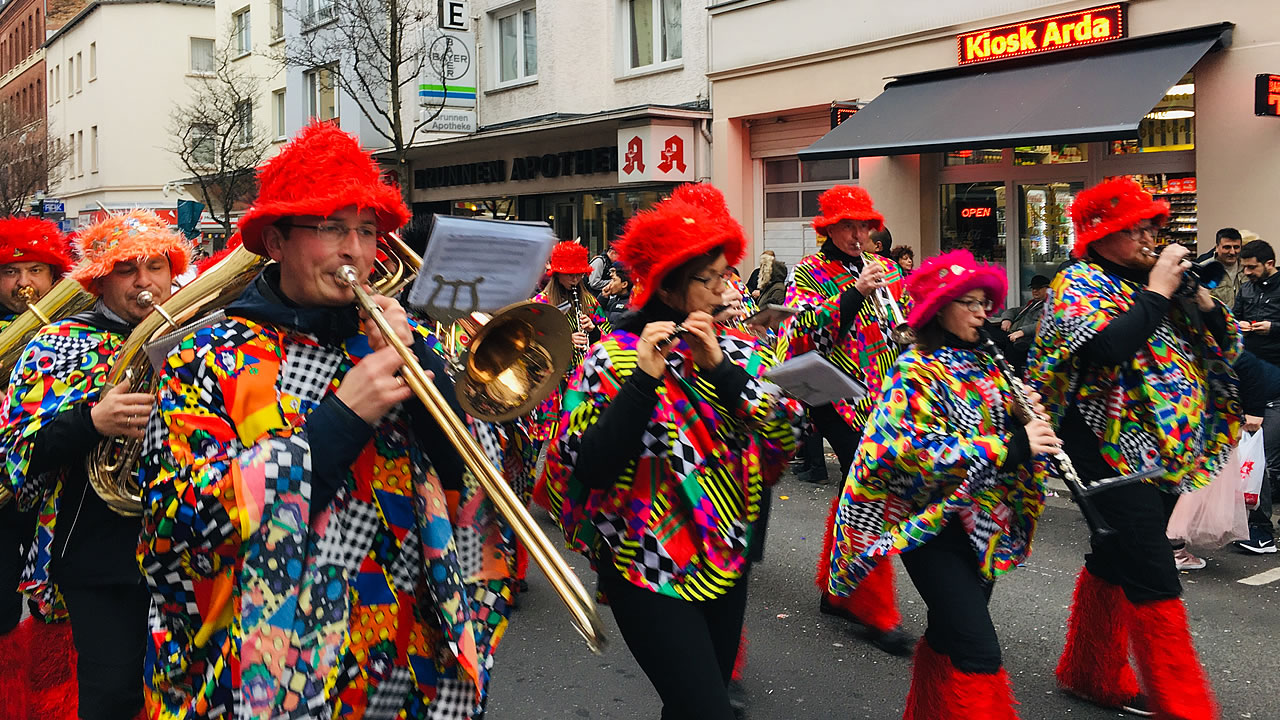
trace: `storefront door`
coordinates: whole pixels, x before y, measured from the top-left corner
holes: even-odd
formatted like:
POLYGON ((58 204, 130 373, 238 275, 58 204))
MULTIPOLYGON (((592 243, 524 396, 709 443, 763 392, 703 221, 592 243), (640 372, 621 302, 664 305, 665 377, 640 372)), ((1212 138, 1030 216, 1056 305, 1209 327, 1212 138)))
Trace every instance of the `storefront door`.
POLYGON ((1085 182, 1081 180, 1018 184, 1019 249, 1016 299, 1020 298, 1024 301, 1029 297, 1028 282, 1037 274, 1052 278, 1058 267, 1070 259, 1075 236, 1068 210, 1076 195, 1085 188, 1085 182))

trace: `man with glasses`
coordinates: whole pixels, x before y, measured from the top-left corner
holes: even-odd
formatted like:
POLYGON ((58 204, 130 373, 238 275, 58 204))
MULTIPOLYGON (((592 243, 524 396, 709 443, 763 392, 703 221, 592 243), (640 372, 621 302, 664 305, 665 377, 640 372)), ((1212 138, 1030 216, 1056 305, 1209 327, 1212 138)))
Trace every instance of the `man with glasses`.
POLYGON ((1240 261, 1246 281, 1241 284, 1234 306, 1234 313, 1244 334, 1244 347, 1261 359, 1274 365, 1280 365, 1280 278, 1277 274, 1276 257, 1273 248, 1264 240, 1252 240, 1240 250, 1240 261))
MULTIPOLYGON (((145 442, 140 473, 145 501, 140 561, 156 598, 147 682, 159 719, 251 717, 473 718, 484 714, 494 650, 505 629, 510 598, 511 536, 499 526, 456 450, 398 373, 404 361, 373 324, 353 305, 354 293, 338 276, 345 265, 368 278, 378 251, 377 236, 402 226, 410 215, 397 189, 382 183, 378 168, 354 137, 325 122, 307 126, 259 171, 259 195, 239 224, 245 248, 274 260, 213 324, 181 339, 159 374, 159 396, 145 442)), ((373 298, 400 340, 411 347, 446 399, 456 397, 443 362, 393 299, 373 298)))
POLYGON ((1117 178, 1080 193, 1070 208, 1076 237, 1073 253, 1079 260, 1056 275, 1028 363, 1029 386, 1038 393, 1081 480, 1087 484, 1144 470, 1158 473, 1141 482, 1105 489, 1092 497, 1100 516, 1117 532, 1109 538, 1093 538, 1075 592, 1065 649, 1057 668, 1058 683, 1065 691, 1100 706, 1183 720, 1210 720, 1218 717, 1213 696, 1191 640, 1174 551, 1165 535, 1168 516, 1178 495, 1205 486, 1216 475, 1239 437, 1241 407, 1232 362, 1238 352, 1235 323, 1228 310, 1202 287, 1190 294, 1180 291, 1189 250, 1174 243, 1155 253, 1156 235, 1169 216, 1169 204, 1156 201, 1130 178, 1117 178), (1129 665, 1131 649, 1138 673, 1129 665))
MULTIPOLYGON (((877 293, 887 293, 902 306, 903 317, 908 311, 900 268, 891 260, 877 255, 872 233, 884 230, 884 221, 865 189, 839 184, 819 196, 820 215, 813 219, 814 230, 825 239, 818 253, 803 258, 794 268, 794 279, 789 283, 786 304, 801 311, 785 326, 779 353, 787 358, 814 351, 869 388, 866 396, 856 401, 843 400, 808 409, 817 431, 829 442, 839 458, 842 479, 848 476, 861 434, 884 378, 895 362, 901 348, 890 339, 894 321, 883 312, 877 293)), ((825 541, 819 558, 816 582, 822 594, 819 611, 857 622, 866 628, 868 640, 884 651, 904 656, 910 654, 913 639, 903 631, 896 602, 892 564, 881 562, 848 598, 829 593, 829 560, 838 498, 833 498, 823 535, 825 541)))

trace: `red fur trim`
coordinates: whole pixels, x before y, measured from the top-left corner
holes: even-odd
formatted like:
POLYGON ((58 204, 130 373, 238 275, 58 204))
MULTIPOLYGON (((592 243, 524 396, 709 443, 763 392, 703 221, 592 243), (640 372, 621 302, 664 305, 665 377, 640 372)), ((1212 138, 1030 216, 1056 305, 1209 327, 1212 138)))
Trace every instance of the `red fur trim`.
POLYGON ((245 246, 255 253, 264 254, 261 236, 264 227, 284 217, 297 216, 326 216, 350 206, 374 211, 379 232, 391 232, 405 224, 411 216, 398 189, 384 182, 379 168, 369 153, 362 149, 357 139, 329 122, 315 121, 303 129, 274 157, 258 169, 258 198, 240 220, 239 225, 245 246))
POLYGON ((826 228, 847 219, 871 221, 874 225, 873 230, 878 231, 884 229, 884 216, 875 210, 869 193, 861 187, 845 185, 837 185, 822 193, 818 198, 820 214, 813 219, 812 224, 815 231, 819 236, 826 237, 826 228))
POLYGON ((736 655, 731 677, 732 682, 741 682, 744 670, 747 663, 748 642, 745 623, 740 634, 740 641, 736 655))
POLYGON ((552 273, 569 274, 589 274, 592 270, 589 261, 589 253, 587 248, 574 241, 558 242, 553 248, 549 260, 549 268, 552 273))
POLYGON ((69 623, 45 623, 29 616, 15 629, 0 639, 0 718, 19 720, 74 720, 78 715, 78 690, 75 673, 76 658, 69 623))
POLYGON ((1181 600, 1176 598, 1135 604, 1132 611, 1132 647, 1142 687, 1148 700, 1149 709, 1155 712, 1157 720, 1219 720, 1219 710, 1190 636, 1185 608, 1181 600))
POLYGON ((907 698, 903 720, 1017 720, 1016 705, 1007 673, 1002 667, 996 674, 966 673, 955 669, 948 657, 935 651, 923 637, 917 644, 913 663, 912 680, 907 698))
POLYGON ((1128 622, 1132 607, 1119 586, 1105 582, 1082 568, 1076 585, 1064 649, 1056 669, 1057 684, 1065 690, 1100 705, 1117 708, 1139 693, 1137 681, 1129 662, 1128 622))
POLYGON ((530 559, 529 553, 523 543, 516 541, 515 546, 515 578, 518 580, 526 580, 530 559))
POLYGON ((631 270, 633 282, 632 307, 642 307, 666 275, 690 259, 719 249, 723 251, 729 264, 734 265, 741 261, 745 247, 744 230, 724 209, 722 196, 719 204, 709 199, 711 195, 705 191, 695 193, 678 189, 679 194, 633 216, 615 246, 621 263, 631 270))
POLYGON ((823 549, 819 559, 815 583, 824 595, 826 602, 851 614, 860 622, 870 628, 883 632, 899 626, 901 622, 901 616, 897 606, 893 567, 889 558, 882 559, 848 597, 834 596, 828 591, 831 555, 833 551, 833 537, 838 501, 838 497, 832 503, 826 523, 823 549))
POLYGON ((31 690, 26 673, 26 665, 30 650, 31 618, 27 618, 12 630, 0 637, 0 718, 15 718, 24 719, 28 717, 31 697, 31 690))
POLYGON ((1133 226, 1142 220, 1153 219, 1162 225, 1169 219, 1170 205, 1164 201, 1155 201, 1137 182, 1127 177, 1120 177, 1099 184, 1083 191, 1077 195, 1069 210, 1074 225, 1076 237, 1072 252, 1075 257, 1084 257, 1087 248, 1090 243, 1113 233, 1133 226))
POLYGON ((72 265, 70 250, 65 239, 56 224, 36 217, 10 217, 0 219, 0 265, 18 262, 41 262, 50 265, 58 278, 64 275, 72 265))
POLYGON ((95 281, 109 274, 118 262, 144 259, 163 255, 168 258, 171 274, 175 277, 185 272, 189 263, 191 251, 190 244, 182 234, 169 228, 167 222, 150 210, 135 209, 124 213, 112 214, 81 231, 75 241, 76 248, 82 259, 71 272, 71 277, 78 281, 88 291, 96 294, 95 281))
POLYGON ((828 594, 831 562, 834 546, 834 526, 838 508, 839 498, 838 496, 831 501, 829 512, 824 527, 823 542, 821 551, 818 560, 815 578, 815 584, 822 593, 828 594))

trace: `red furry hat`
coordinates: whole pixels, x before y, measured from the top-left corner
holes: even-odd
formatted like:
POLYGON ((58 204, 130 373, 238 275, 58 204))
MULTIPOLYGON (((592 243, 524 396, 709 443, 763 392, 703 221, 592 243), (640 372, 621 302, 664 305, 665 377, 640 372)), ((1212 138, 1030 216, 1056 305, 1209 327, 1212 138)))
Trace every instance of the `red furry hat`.
POLYGON ((324 217, 350 206, 374 211, 379 232, 392 232, 409 221, 410 214, 398 190, 381 181, 379 168, 368 153, 361 149, 356 138, 327 122, 314 122, 305 128, 258 171, 259 194, 256 201, 240 220, 239 227, 245 248, 261 255, 266 254, 262 241, 262 228, 286 217, 310 215, 324 217))
POLYGON ((56 225, 48 221, 31 217, 8 217, 0 220, 0 265, 18 262, 39 262, 47 264, 51 267, 55 276, 60 277, 70 269, 72 261, 66 240, 56 225))
POLYGON ((927 260, 906 279, 907 290, 913 302, 907 321, 912 328, 919 329, 925 326, 946 304, 959 298, 973 289, 982 288, 994 304, 992 312, 1000 310, 1003 306, 1008 287, 1005 272, 995 265, 976 262, 969 250, 955 250, 927 260))
POLYGON ((1170 205, 1164 201, 1155 201, 1137 182, 1127 177, 1120 177, 1105 182, 1083 191, 1077 195, 1069 210, 1075 229, 1075 242, 1072 252, 1076 258, 1084 257, 1089 244, 1108 235, 1134 226, 1143 220, 1154 219, 1162 226, 1170 216, 1170 205))
POLYGON ((818 198, 820 214, 813 219, 812 224, 817 234, 826 237, 826 228, 847 219, 873 222, 872 231, 882 230, 884 226, 884 217, 874 209, 871 197, 867 191, 857 186, 837 185, 822 193, 818 198))
POLYGON ((668 273, 693 258, 720 248, 730 265, 737 264, 743 256, 745 241, 742 227, 729 215, 720 192, 709 185, 677 188, 673 196, 649 210, 638 213, 627 224, 617 246, 620 262, 632 271, 633 287, 631 306, 643 307, 668 273))
POLYGON ((181 233, 170 229, 167 223, 152 211, 135 209, 121 214, 113 214, 80 231, 75 241, 76 248, 82 259, 71 272, 71 277, 78 281, 89 292, 97 294, 96 281, 110 273, 118 262, 143 259, 163 255, 167 257, 172 275, 176 277, 186 271, 190 258, 190 245, 181 233))
POLYGON ((587 248, 574 241, 564 241, 556 244, 553 248, 549 261, 550 272, 569 275, 574 274, 589 274, 592 270, 589 261, 587 248))

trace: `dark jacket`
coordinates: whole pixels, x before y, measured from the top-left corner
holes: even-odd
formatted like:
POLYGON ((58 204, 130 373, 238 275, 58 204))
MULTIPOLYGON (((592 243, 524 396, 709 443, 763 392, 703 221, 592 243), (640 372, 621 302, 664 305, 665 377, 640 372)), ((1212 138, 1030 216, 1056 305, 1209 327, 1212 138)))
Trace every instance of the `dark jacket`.
POLYGON ((1240 398, 1245 414, 1261 417, 1265 414, 1267 405, 1280 399, 1280 368, 1259 358, 1246 350, 1240 352, 1233 366, 1240 380, 1240 398))
POLYGON ((1243 332, 1244 348, 1273 365, 1280 365, 1280 273, 1274 273, 1261 281, 1248 281, 1241 284, 1234 307, 1235 317, 1239 320, 1251 322, 1270 321, 1274 324, 1268 334, 1251 332, 1243 332))

